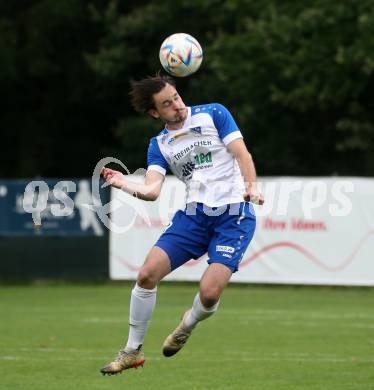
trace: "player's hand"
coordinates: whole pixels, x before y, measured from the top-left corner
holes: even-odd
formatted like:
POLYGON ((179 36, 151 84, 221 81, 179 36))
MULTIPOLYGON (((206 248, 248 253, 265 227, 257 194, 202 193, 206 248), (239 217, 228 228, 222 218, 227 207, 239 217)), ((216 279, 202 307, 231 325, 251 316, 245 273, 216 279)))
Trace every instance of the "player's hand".
POLYGON ((250 189, 249 189, 245 191, 244 198, 245 201, 250 202, 257 205, 263 205, 264 203, 264 196, 256 190, 250 189))
POLYGON ((124 176, 121 172, 104 167, 101 172, 101 174, 106 181, 108 183, 114 187, 120 189, 124 187, 125 183, 124 176))

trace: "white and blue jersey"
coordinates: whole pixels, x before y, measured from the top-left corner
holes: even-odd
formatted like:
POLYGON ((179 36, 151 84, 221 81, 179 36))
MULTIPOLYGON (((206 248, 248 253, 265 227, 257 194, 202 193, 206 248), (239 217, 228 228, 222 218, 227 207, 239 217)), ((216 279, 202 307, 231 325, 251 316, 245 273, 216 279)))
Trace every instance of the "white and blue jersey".
POLYGON ((256 220, 252 205, 243 201, 244 185, 237 161, 227 148, 228 144, 237 139, 242 139, 242 135, 229 111, 221 104, 213 103, 204 105, 189 107, 186 121, 181 129, 169 131, 165 129, 157 136, 151 139, 148 151, 148 170, 155 170, 165 176, 168 168, 186 184, 186 209, 177 211, 170 225, 161 236, 155 245, 163 249, 168 255, 173 270, 191 259, 196 259, 208 252, 208 263, 220 263, 226 265, 232 272, 236 272, 245 251, 254 234, 256 220))
POLYGON ((198 106, 188 107, 188 115, 183 127, 178 130, 169 131, 165 129, 157 136, 151 139, 148 151, 148 170, 155 170, 164 175, 169 167, 173 174, 186 184, 186 203, 199 202, 211 207, 217 207, 227 204, 242 202, 243 198, 244 184, 237 161, 226 147, 232 141, 242 138, 242 135, 229 111, 221 104, 213 103, 198 106))

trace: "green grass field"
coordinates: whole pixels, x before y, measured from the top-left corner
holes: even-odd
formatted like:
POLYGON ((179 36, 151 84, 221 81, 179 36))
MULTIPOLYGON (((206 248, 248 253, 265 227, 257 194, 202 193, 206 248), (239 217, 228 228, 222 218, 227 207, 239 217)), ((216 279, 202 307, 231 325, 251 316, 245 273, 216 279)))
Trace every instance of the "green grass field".
POLYGON ((161 353, 162 341, 179 321, 180 316, 191 303, 196 291, 196 285, 180 285, 164 283, 159 287, 158 302, 144 346, 147 361, 143 369, 129 370, 115 377, 102 377, 98 369, 110 360, 125 341, 127 334, 128 304, 131 285, 61 285, 0 287, 0 390, 30 389, 34 390, 111 389, 175 390, 236 389, 304 389, 374 389, 374 289, 344 288, 240 286, 231 285, 224 294, 219 311, 212 317, 200 324, 184 349, 172 358, 164 358, 161 353))

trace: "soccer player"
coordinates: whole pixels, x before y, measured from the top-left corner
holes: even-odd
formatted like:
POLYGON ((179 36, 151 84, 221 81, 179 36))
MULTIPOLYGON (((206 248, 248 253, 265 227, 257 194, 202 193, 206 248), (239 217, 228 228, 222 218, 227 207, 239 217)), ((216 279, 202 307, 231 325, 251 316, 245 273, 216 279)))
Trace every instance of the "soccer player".
POLYGON ((148 150, 148 167, 143 184, 130 182, 118 171, 103 167, 102 175, 111 185, 143 200, 153 201, 158 198, 168 168, 186 184, 186 207, 175 214, 171 223, 148 254, 139 272, 136 283, 131 294, 128 342, 111 363, 101 369, 101 373, 112 375, 144 364, 144 354, 141 350, 148 324, 155 306, 157 285, 165 276, 189 260, 201 257, 204 253, 208 252, 208 266, 201 278, 199 291, 194 298, 191 308, 184 313, 182 320, 172 333, 165 339, 163 346, 163 356, 172 356, 182 348, 198 323, 209 317, 217 310, 220 297, 232 274, 236 272, 245 251, 254 234, 256 221, 252 203, 262 204, 264 200, 256 188, 256 172, 252 158, 244 142, 243 137, 231 114, 223 105, 215 103, 187 107, 178 93, 173 79, 167 76, 155 76, 132 82, 131 96, 133 105, 136 111, 147 113, 165 124, 164 129, 155 137, 151 138, 148 150))

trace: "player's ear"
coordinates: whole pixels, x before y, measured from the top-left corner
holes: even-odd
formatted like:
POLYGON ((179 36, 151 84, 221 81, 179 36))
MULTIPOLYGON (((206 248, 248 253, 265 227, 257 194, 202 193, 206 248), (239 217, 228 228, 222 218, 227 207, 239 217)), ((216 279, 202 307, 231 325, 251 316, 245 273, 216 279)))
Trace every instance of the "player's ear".
POLYGON ((157 110, 153 108, 149 110, 148 109, 148 114, 153 117, 153 118, 158 119, 160 116, 157 110))

